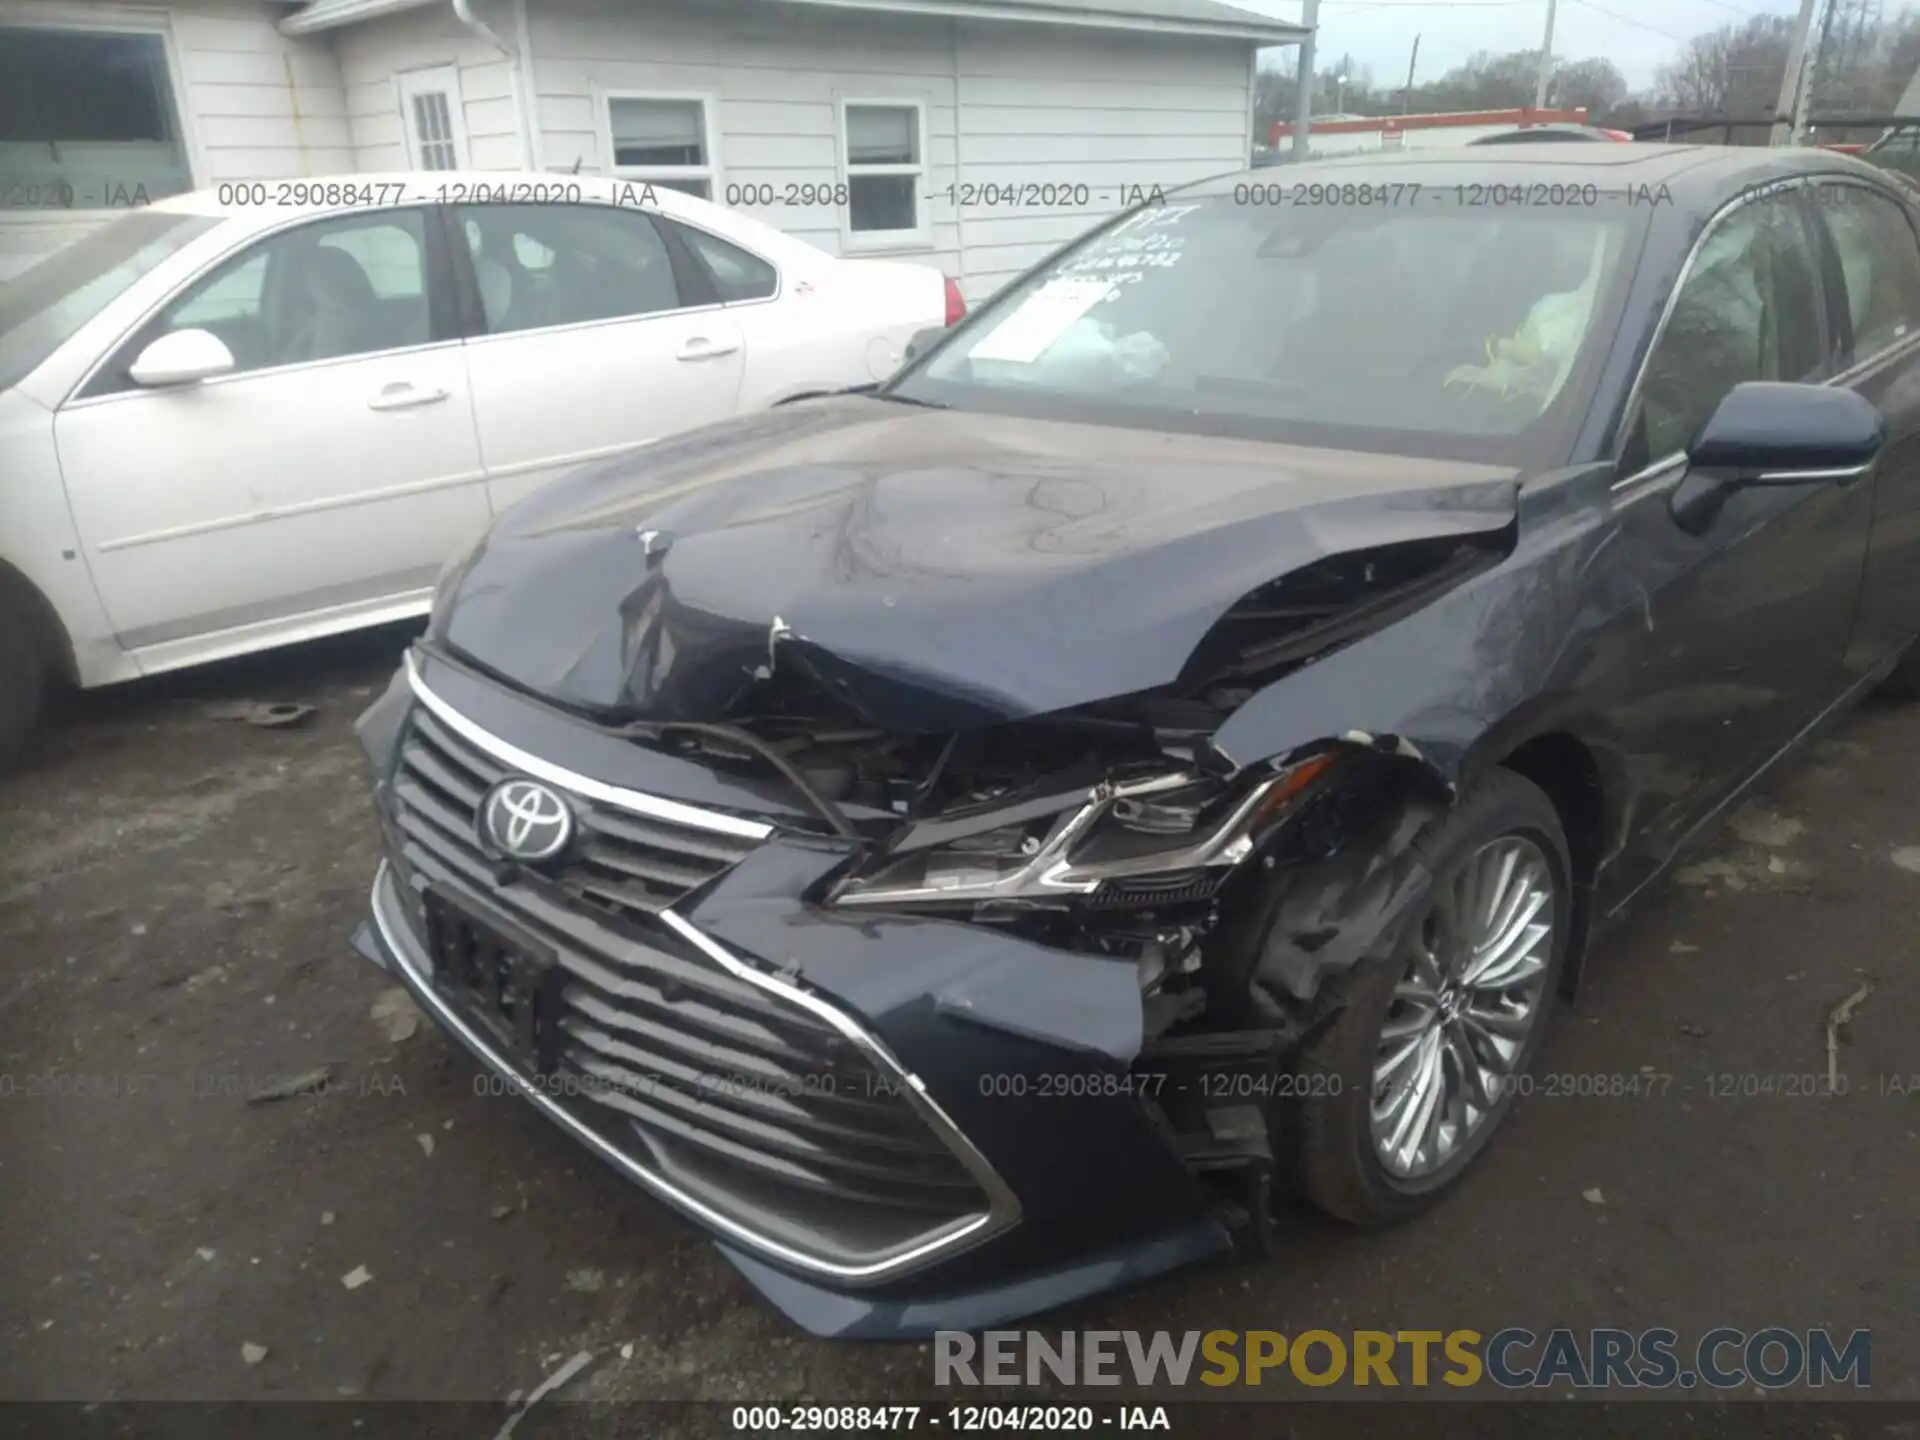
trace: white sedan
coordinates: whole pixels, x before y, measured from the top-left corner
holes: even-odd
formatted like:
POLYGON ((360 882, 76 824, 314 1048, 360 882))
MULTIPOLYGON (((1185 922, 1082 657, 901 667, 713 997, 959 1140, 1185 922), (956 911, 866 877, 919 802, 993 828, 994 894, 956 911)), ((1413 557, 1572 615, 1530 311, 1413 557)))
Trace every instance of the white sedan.
POLYGON ((916 332, 954 322, 965 311, 955 284, 929 265, 837 259, 760 223, 665 187, 588 176, 437 173, 226 185, 130 212, 0 287, 0 764, 29 731, 48 681, 97 686, 424 612, 437 571, 504 507, 567 469, 702 423, 888 377, 916 332))

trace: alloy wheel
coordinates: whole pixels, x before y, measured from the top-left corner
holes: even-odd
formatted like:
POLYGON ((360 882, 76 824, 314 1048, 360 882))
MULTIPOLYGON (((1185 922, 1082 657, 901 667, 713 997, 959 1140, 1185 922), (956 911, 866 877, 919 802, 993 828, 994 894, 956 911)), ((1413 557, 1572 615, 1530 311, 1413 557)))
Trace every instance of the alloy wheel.
POLYGON ((1482 1131, 1511 1086, 1547 999, 1546 986, 1559 922, 1551 864, 1543 847, 1521 834, 1508 834, 1486 844, 1441 886, 1408 947, 1408 960, 1382 1025, 1373 1067, 1369 1120, 1376 1154, 1389 1176, 1404 1181, 1425 1179, 1446 1166, 1482 1131))

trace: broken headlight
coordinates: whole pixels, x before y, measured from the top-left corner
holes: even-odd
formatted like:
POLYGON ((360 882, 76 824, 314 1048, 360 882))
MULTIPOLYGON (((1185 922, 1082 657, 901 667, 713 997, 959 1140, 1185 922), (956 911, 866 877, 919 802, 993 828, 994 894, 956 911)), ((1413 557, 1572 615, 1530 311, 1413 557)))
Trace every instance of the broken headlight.
POLYGON ((990 815, 968 832, 916 848, 895 847, 841 881, 829 899, 838 906, 937 907, 1001 903, 1021 908, 1071 902, 1150 904, 1205 898, 1222 877, 1251 853, 1258 835, 1280 817, 1294 798, 1332 764, 1332 755, 1321 755, 1233 784, 1186 772, 1096 786, 1069 799, 1062 809, 995 826, 990 815))

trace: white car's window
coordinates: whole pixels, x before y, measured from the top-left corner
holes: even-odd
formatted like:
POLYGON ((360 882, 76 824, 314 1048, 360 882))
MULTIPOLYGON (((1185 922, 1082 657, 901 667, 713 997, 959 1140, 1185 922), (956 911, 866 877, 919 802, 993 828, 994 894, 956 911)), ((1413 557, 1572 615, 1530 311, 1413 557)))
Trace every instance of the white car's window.
POLYGON ((263 250, 254 254, 243 263, 226 269, 217 280, 198 292, 192 299, 177 306, 170 314, 173 327, 206 327, 217 321, 229 320, 259 312, 266 270, 267 253, 263 250))
POLYGON ((9 388, 34 370, 128 288, 162 262, 218 224, 214 218, 151 210, 130 212, 70 244, 0 286, 0 389, 9 388))
POLYGON ((125 370, 145 347, 163 334, 190 328, 207 330, 220 338, 235 357, 235 374, 427 344, 434 336, 427 291, 423 211, 404 210, 340 217, 296 227, 261 241, 214 269, 125 346, 91 393, 107 393, 132 386, 125 370))
POLYGON ((672 226, 708 271, 716 292, 723 302, 734 303, 769 298, 778 291, 779 275, 773 265, 743 249, 697 228, 670 221, 662 221, 672 226))
POLYGON ((319 242, 321 246, 340 250, 351 256, 365 272, 377 295, 383 299, 424 300, 426 292, 425 256, 416 234, 396 223, 354 226, 326 236, 319 242))
POLYGON ((635 210, 593 205, 490 205, 462 208, 458 215, 471 253, 489 333, 499 334, 652 314, 679 308, 682 303, 668 250, 652 218, 635 210))

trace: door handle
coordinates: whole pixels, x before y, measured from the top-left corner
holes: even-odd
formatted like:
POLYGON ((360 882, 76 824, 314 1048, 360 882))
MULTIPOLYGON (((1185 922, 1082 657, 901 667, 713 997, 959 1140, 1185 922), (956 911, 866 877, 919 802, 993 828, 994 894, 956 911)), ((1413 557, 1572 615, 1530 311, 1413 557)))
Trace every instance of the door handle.
POLYGON ((394 382, 383 387, 368 402, 369 408, 380 411, 388 411, 415 408, 444 401, 450 397, 446 389, 422 390, 407 382, 394 382))
POLYGON ((681 361, 695 361, 720 357, 734 353, 740 348, 738 342, 717 342, 703 336, 697 336, 684 341, 677 352, 676 358, 681 361))

